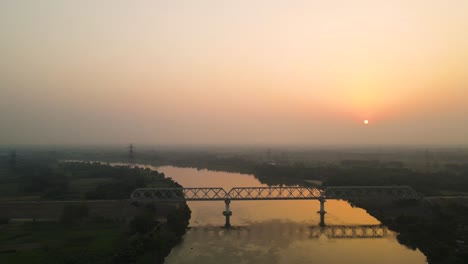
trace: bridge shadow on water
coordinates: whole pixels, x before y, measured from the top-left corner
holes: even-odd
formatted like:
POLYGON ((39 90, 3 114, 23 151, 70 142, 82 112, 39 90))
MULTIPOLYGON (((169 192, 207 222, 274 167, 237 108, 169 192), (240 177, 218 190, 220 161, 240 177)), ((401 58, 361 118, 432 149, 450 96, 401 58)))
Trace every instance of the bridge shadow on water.
POLYGON ((270 221, 246 226, 234 226, 229 228, 213 226, 197 226, 189 228, 189 233, 194 236, 199 236, 215 238, 216 237, 227 237, 239 239, 244 239, 249 241, 257 239, 262 239, 280 237, 288 237, 296 239, 317 239, 321 238, 336 239, 367 239, 386 238, 392 234, 385 225, 342 225, 318 226, 310 226, 298 223, 278 221, 270 221))
MULTIPOLYGON (((397 254, 391 254, 388 258, 382 259, 382 255, 391 252, 397 252, 401 247, 394 239, 395 234, 382 225, 348 225, 312 226, 304 222, 299 222, 279 220, 270 220, 268 221, 256 222, 243 226, 235 226, 228 228, 220 226, 196 226, 190 227, 179 246, 175 247, 166 260, 166 263, 265 263, 273 264, 278 263, 325 263, 329 264, 348 263, 410 263, 402 261, 408 256, 397 254)), ((411 256, 410 259, 418 260, 418 256, 411 256)), ((411 263, 419 263, 417 260, 411 263)))

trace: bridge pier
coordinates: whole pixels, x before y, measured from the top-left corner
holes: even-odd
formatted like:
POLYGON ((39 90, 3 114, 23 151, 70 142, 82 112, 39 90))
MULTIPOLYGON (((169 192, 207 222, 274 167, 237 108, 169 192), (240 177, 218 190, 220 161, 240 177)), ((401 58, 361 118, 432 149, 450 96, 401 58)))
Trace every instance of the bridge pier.
POLYGON ((226 207, 224 208, 226 209, 223 213, 223 214, 225 217, 225 228, 229 228, 231 227, 230 220, 230 216, 232 215, 232 211, 230 209, 230 203, 231 203, 230 199, 226 199, 225 202, 226 207))
POLYGON ((321 198, 319 199, 320 203, 320 210, 316 212, 320 214, 320 226, 323 227, 325 226, 325 216, 326 212, 324 208, 325 208, 325 200, 326 202, 325 198, 321 198))

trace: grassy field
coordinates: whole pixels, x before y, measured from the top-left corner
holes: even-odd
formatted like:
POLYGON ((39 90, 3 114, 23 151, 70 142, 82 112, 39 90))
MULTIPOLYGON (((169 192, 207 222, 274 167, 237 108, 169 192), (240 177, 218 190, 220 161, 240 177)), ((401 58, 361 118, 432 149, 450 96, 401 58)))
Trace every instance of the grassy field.
POLYGON ((44 222, 30 223, 23 223, 11 224, 0 226, 0 263, 47 263, 48 259, 53 259, 58 251, 60 256, 81 254, 77 252, 87 252, 96 256, 100 255, 104 256, 112 253, 115 249, 120 238, 124 232, 121 225, 112 223, 85 223, 80 226, 75 226, 71 227, 60 223, 44 222))
POLYGON ((18 183, 14 182, 9 182, 7 183, 0 183, 0 198, 4 197, 8 197, 17 196, 18 194, 18 183))
POLYGON ((93 190, 100 184, 110 183, 114 181, 115 180, 109 177, 104 177, 100 178, 86 178, 70 179, 69 186, 69 193, 66 198, 73 199, 85 199, 84 195, 88 192, 93 190))

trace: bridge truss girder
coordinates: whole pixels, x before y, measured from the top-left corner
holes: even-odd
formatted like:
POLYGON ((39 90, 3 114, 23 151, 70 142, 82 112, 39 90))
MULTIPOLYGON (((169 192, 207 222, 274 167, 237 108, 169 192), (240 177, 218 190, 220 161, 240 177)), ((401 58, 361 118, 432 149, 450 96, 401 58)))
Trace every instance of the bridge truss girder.
POLYGON ((228 193, 228 199, 233 200, 309 200, 313 199, 316 200, 322 198, 322 191, 317 188, 297 187, 236 187, 231 189, 228 193))
POLYGON ((353 199, 377 199, 412 200, 420 198, 418 195, 410 186, 336 186, 334 187, 328 187, 323 190, 317 188, 299 187, 237 187, 233 188, 228 192, 221 188, 140 188, 135 190, 131 195, 131 200, 136 201, 209 201, 232 200, 311 200, 334 199, 352 200, 353 199))
POLYGON ((131 195, 131 200, 136 201, 218 201, 225 200, 228 195, 226 191, 222 188, 139 188, 134 191, 131 195))

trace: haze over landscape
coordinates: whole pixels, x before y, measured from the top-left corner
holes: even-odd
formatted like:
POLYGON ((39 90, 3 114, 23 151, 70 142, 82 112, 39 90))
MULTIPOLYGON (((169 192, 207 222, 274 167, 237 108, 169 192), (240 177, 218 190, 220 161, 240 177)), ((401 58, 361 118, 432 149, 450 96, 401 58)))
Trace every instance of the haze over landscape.
POLYGON ((140 0, 136 1, 116 0, 0 0, 0 263, 17 264, 164 264, 220 263, 413 264, 468 264, 468 0, 140 0))
POLYGON ((463 0, 436 1, 291 1, 38 1, 1 1, 0 9, 0 144, 117 144, 122 143, 181 144, 468 144, 468 72, 465 67, 468 57, 468 2, 463 0), (362 124, 368 118, 369 125, 362 124))

